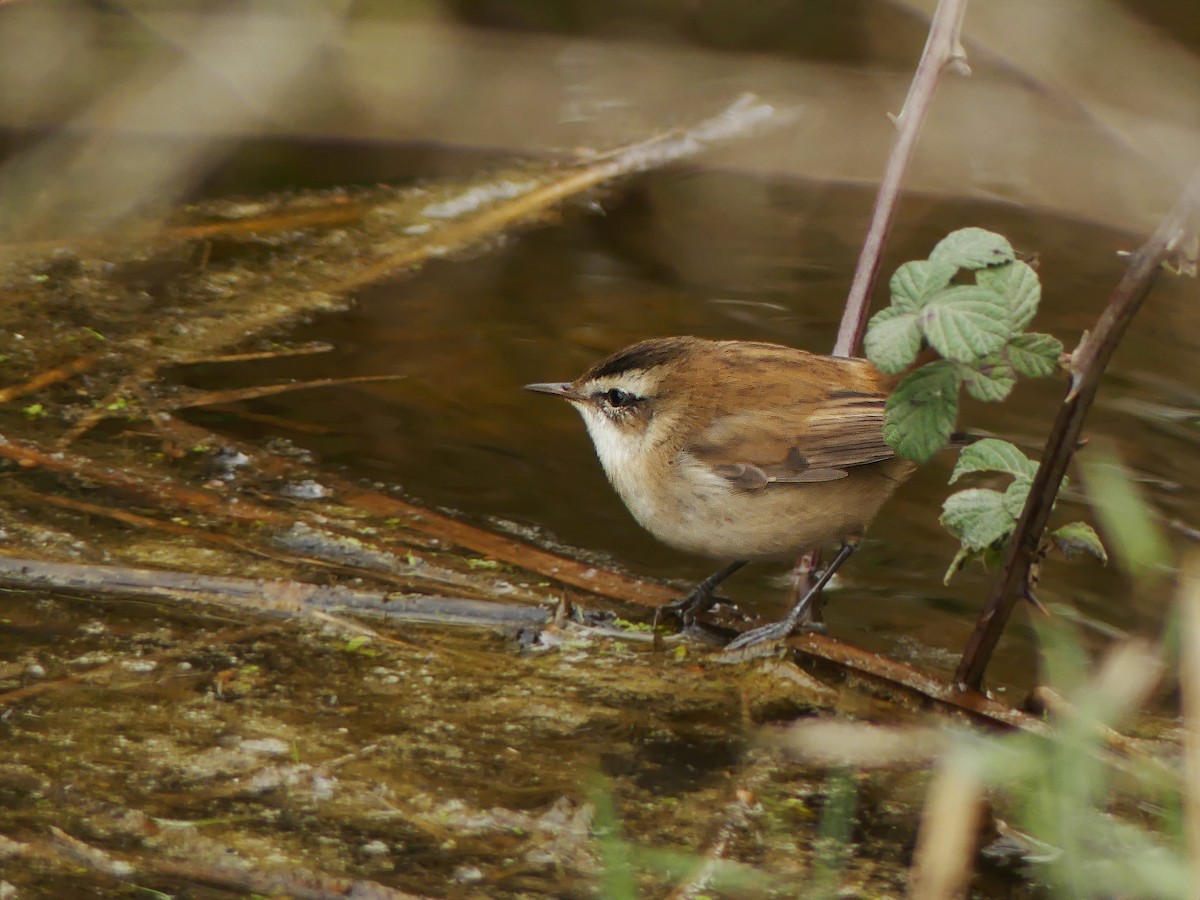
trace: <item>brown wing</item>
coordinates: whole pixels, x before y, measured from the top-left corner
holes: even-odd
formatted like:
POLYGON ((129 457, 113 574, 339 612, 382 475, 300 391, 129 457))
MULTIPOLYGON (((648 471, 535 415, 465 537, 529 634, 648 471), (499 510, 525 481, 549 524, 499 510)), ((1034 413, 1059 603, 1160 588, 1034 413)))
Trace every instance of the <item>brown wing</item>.
POLYGON ((882 376, 863 361, 810 357, 805 376, 749 394, 738 410, 718 411, 714 423, 687 452, 738 487, 755 490, 773 483, 798 483, 846 478, 848 468, 883 461, 895 455, 882 436, 886 397, 882 376))

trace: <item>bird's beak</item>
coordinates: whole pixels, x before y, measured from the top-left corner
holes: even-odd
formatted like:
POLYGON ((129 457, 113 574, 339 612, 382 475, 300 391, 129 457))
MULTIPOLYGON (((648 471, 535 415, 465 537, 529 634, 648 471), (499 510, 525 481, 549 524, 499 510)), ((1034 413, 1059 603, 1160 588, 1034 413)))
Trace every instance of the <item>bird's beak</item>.
POLYGON ((571 401, 585 401, 585 397, 576 391, 571 383, 539 383, 524 385, 525 390, 551 395, 571 401))

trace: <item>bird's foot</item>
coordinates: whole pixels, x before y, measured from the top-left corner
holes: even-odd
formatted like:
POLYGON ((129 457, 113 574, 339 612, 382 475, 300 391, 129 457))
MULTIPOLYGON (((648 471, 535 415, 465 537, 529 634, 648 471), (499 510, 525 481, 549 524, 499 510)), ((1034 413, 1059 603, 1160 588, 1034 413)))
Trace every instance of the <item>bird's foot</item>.
POLYGON ((655 617, 654 626, 658 626, 665 616, 677 617, 684 627, 691 626, 698 615, 707 611, 719 603, 733 604, 729 598, 714 594, 711 589, 706 590, 702 584, 688 595, 658 607, 655 617))
MULTIPOLYGON (((732 652, 763 644, 781 641, 798 632, 809 632, 828 633, 822 614, 822 605, 819 586, 814 586, 781 620, 742 633, 725 647, 725 652, 732 652)), ((825 578, 818 584, 823 585, 825 578)))
POLYGON ((788 614, 780 621, 745 632, 726 646, 726 652, 736 651, 765 643, 783 640, 798 631, 826 632, 823 616, 823 603, 821 592, 837 570, 853 552, 857 545, 857 541, 848 541, 841 548, 830 564, 788 614))
POLYGON ((802 622, 790 615, 778 621, 744 632, 724 647, 724 652, 731 653, 760 645, 782 641, 798 632, 812 632, 827 633, 827 628, 823 622, 807 621, 802 622))
POLYGON ((729 576, 745 565, 745 561, 734 561, 706 578, 687 596, 660 607, 656 613, 654 623, 656 629, 665 612, 678 617, 685 628, 690 628, 695 622, 698 615, 710 609, 718 602, 733 602, 715 594, 715 589, 729 576))

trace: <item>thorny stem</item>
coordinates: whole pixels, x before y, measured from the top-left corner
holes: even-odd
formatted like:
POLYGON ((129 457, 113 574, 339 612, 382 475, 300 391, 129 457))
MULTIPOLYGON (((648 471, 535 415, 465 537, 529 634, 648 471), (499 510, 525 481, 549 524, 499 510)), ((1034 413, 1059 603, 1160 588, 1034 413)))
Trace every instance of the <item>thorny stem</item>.
POLYGON ((846 357, 856 353, 865 330, 871 295, 881 266, 883 249, 890 231, 903 179, 941 75, 946 68, 954 68, 963 74, 969 74, 960 40, 961 29, 967 0, 940 0, 932 18, 926 44, 900 114, 894 119, 897 131, 879 188, 868 232, 861 251, 833 351, 834 356, 846 357))
POLYGON ((1145 244, 1130 257, 1128 267, 1095 326, 1071 356, 1069 388, 1050 433, 1043 456, 1002 565, 957 668, 956 682, 979 690, 987 665, 1016 602, 1027 593, 1029 574, 1062 479, 1071 460, 1102 375, 1126 329, 1158 277, 1163 265, 1177 250, 1200 218, 1200 169, 1196 170, 1176 205, 1145 244))
MULTIPOLYGON (((969 74, 960 40, 962 23, 966 8, 966 0, 940 0, 931 20, 926 43, 901 111, 894 119, 897 132, 878 191, 869 227, 858 261, 833 350, 833 356, 848 357, 856 354, 866 328, 871 298, 882 262, 882 252, 890 232, 902 182, 942 72, 948 67, 955 67, 964 74, 969 74)), ((807 575, 820 566, 820 551, 814 551, 799 558, 793 571, 807 575)), ((793 592, 793 600, 798 601, 807 591, 811 578, 799 577, 793 592)))

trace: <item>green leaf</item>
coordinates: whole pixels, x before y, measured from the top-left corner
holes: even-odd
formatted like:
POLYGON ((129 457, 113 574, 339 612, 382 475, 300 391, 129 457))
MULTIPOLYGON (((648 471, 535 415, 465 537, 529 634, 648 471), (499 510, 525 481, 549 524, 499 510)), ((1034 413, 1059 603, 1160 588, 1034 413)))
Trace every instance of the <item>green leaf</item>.
POLYGON ((943 504, 943 511, 940 521, 969 550, 978 551, 1007 538, 1013 531, 1015 520, 1005 507, 1004 496, 1000 492, 989 489, 968 489, 951 494, 943 504))
POLYGON ((1024 333, 1012 338, 1006 349, 1006 355, 1016 372, 1027 377, 1047 377, 1057 371, 1059 359, 1064 349, 1062 343, 1056 338, 1050 335, 1038 333, 1024 333))
POLYGON ((1016 375, 1011 365, 999 355, 991 355, 975 366, 957 364, 957 370, 969 394, 976 399, 987 402, 998 402, 1007 398, 1016 384, 1016 375))
POLYGON ((962 476, 977 472, 997 472, 1032 479, 1038 466, 1015 446, 1009 442, 994 438, 987 438, 976 442, 963 449, 952 473, 949 483, 953 484, 962 476))
POLYGON ((1023 261, 1015 260, 1008 264, 978 271, 976 275, 976 283, 994 290, 1005 298, 1009 305, 1011 327, 1014 332, 1019 332, 1026 327, 1036 314, 1041 297, 1041 285, 1036 271, 1023 261))
POLYGON ((1076 558, 1085 552, 1095 556, 1106 564, 1108 560, 1108 555, 1099 536, 1092 526, 1082 521, 1078 521, 1063 526, 1050 533, 1050 537, 1059 550, 1069 559, 1076 558))
POLYGON ((914 362, 921 345, 921 334, 916 315, 895 307, 888 307, 871 318, 865 338, 864 346, 867 357, 878 369, 887 374, 899 374, 914 362))
POLYGON ((1001 350, 1013 335, 1008 319, 1008 309, 1006 300, 991 289, 975 285, 960 285, 945 289, 927 300, 919 315, 921 331, 932 346, 945 358, 964 363, 973 363, 986 356, 1001 350))
POLYGON ((976 227, 969 227, 952 232, 939 242, 930 254, 929 260, 936 262, 947 262, 959 268, 974 270, 1014 260, 1014 252, 1008 240, 1001 235, 976 227))
POLYGON ((903 378, 887 401, 884 436, 889 445, 902 456, 916 462, 925 462, 947 445, 956 421, 958 406, 959 378, 952 363, 940 360, 917 369, 903 378))
POLYGON ((891 302, 894 307, 908 311, 915 311, 925 304, 927 299, 949 285, 958 268, 954 263, 929 260, 918 260, 905 263, 898 268, 890 280, 891 302))
POLYGON ((1006 509, 1015 521, 1020 517, 1026 502, 1032 483, 1032 477, 1024 476, 1018 476, 1009 486, 1004 494, 1004 504, 1006 509))
POLYGON ((370 638, 366 636, 359 635, 349 639, 343 647, 344 652, 349 652, 351 653, 358 652, 368 645, 370 638))

